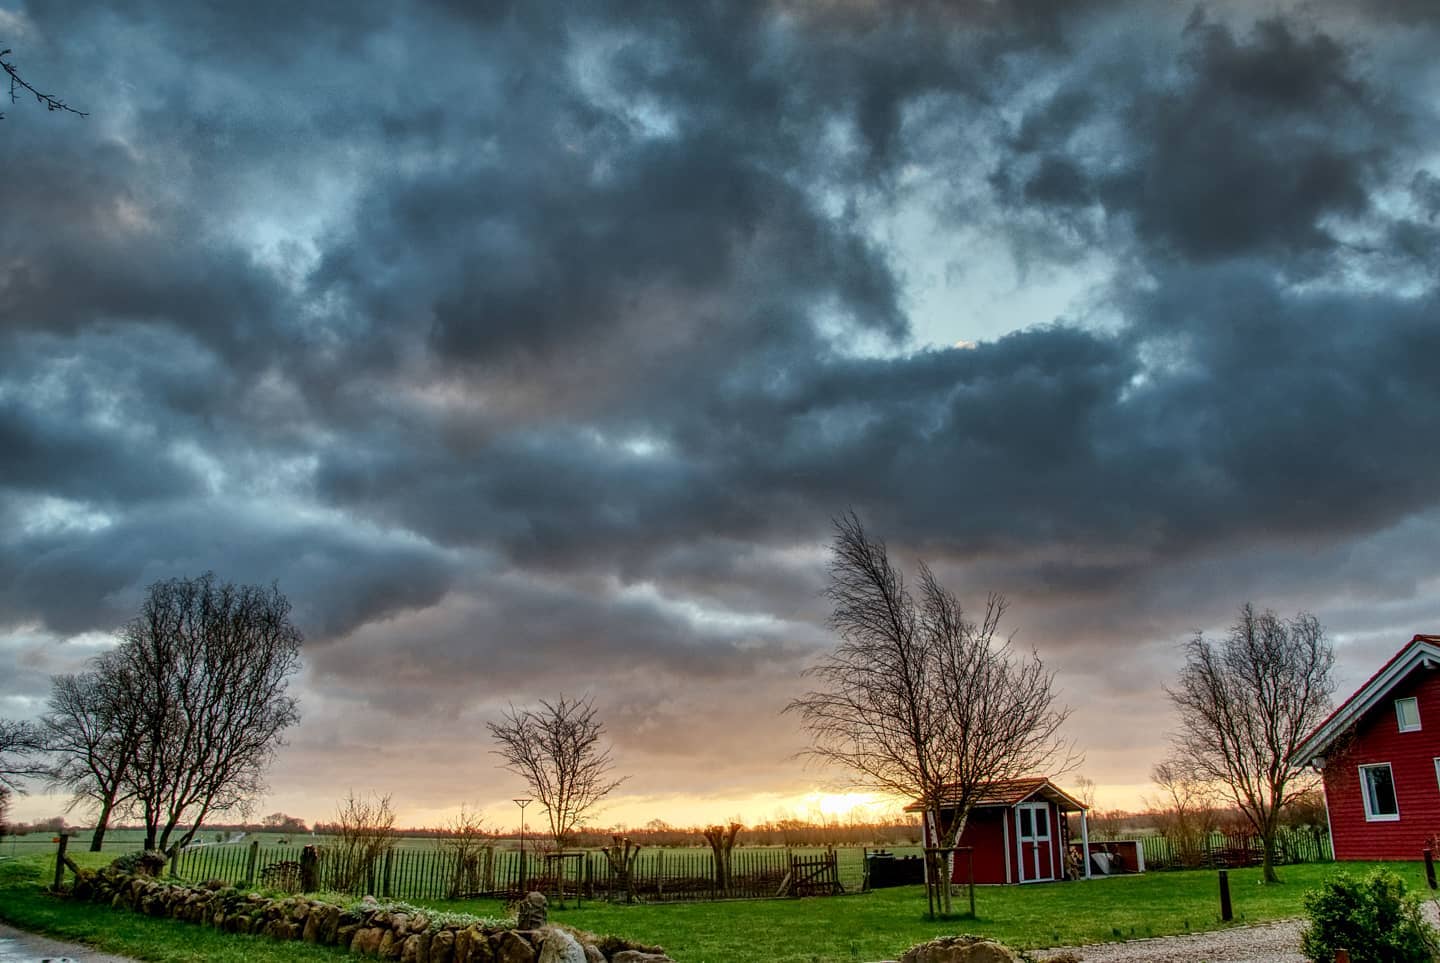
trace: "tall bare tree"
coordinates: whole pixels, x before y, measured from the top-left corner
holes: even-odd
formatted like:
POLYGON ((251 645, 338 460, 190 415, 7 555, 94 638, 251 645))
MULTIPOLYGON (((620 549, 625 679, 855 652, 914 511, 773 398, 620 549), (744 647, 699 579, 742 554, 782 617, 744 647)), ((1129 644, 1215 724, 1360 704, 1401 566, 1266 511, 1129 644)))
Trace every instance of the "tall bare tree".
MULTIPOLYGON (((849 771, 866 788, 912 798, 920 803, 941 847, 955 847, 970 813, 988 783, 1073 765, 1075 760, 1060 732, 1070 710, 1058 705, 1053 677, 1036 654, 1017 654, 997 632, 1006 607, 1003 597, 991 594, 979 622, 967 619, 959 602, 922 562, 919 568, 919 599, 907 589, 903 575, 890 561, 885 543, 868 535, 858 517, 852 512, 836 520, 827 596, 834 603, 830 623, 840 640, 835 649, 807 672, 818 686, 790 703, 786 711, 797 713, 811 736, 810 756, 849 771)), ((938 885, 942 913, 951 909, 948 865, 932 864, 928 877, 938 885)))
POLYGON ((125 778, 137 751, 141 733, 139 702, 134 696, 135 681, 127 671, 125 660, 113 651, 96 658, 92 669, 82 674, 53 676, 49 710, 42 722, 45 740, 56 761, 49 781, 72 792, 72 807, 86 803, 97 811, 90 847, 91 852, 100 852, 110 820, 125 808, 131 797, 125 778))
POLYGON ((140 730, 133 761, 126 767, 124 782, 146 829, 145 847, 168 851, 187 844, 207 816, 239 809, 263 789, 263 775, 287 728, 299 720, 297 702, 285 692, 289 677, 298 669, 301 634, 289 619, 290 602, 277 588, 223 583, 208 573, 198 578, 162 581, 151 585, 139 616, 125 627, 116 658, 135 686, 131 694, 140 730))
POLYGON ((612 778, 613 762, 608 747, 601 744, 605 729, 590 698, 570 699, 562 695, 554 703, 542 700, 536 709, 516 709, 512 704, 499 722, 487 723, 498 747, 493 752, 503 760, 504 768, 524 778, 546 814, 551 835, 560 851, 564 852, 584 818, 595 811, 602 799, 629 777, 612 778))
POLYGON ((1283 807, 1317 780, 1292 758, 1301 740, 1326 717, 1332 703, 1334 653, 1316 617, 1305 613, 1283 620, 1270 611, 1259 613, 1247 602, 1226 637, 1217 643, 1199 634, 1185 644, 1186 661, 1175 687, 1165 689, 1179 712, 1181 727, 1172 739, 1176 761, 1202 778, 1224 788, 1264 844, 1263 880, 1277 883, 1273 849, 1283 807))

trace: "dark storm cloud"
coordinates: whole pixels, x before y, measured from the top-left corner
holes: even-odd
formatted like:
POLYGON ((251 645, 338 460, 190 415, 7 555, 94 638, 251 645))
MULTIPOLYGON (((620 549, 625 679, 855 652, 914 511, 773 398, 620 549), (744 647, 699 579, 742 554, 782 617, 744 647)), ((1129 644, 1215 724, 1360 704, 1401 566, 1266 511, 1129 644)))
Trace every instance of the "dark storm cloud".
POLYGON ((1025 114, 1011 139, 1020 163, 999 166, 993 181, 1021 202, 1054 208, 1063 218, 1096 204, 1131 223, 1149 257, 1165 253, 1190 261, 1274 254, 1287 269, 1310 273, 1322 267, 1304 256, 1329 254, 1342 246, 1333 229, 1332 219, 1362 217, 1409 139, 1408 120, 1385 92, 1375 89, 1352 49, 1322 30, 1293 18, 1265 19, 1247 29, 1208 19, 1198 11, 1185 26, 1177 56, 1160 77, 1147 77, 1142 64, 1090 63, 1085 92, 1066 86, 1025 114), (1094 132, 1119 120, 1119 131, 1095 151, 1094 132))
POLYGON ((925 555, 958 586, 1011 592, 1026 642, 1053 646, 1090 698, 1115 698, 1096 665, 1120 641, 1147 685, 1164 680, 1176 636, 1226 622, 1238 595, 1270 591, 1296 609, 1338 597, 1336 620, 1358 634, 1422 615, 1426 578, 1378 577, 1346 558, 1394 547, 1413 567, 1436 509, 1433 425, 1440 422, 1436 281, 1440 199, 1426 61, 1393 26, 1422 16, 1403 2, 1357 14, 1305 4, 1253 15, 1240 3, 1193 11, 1148 3, 843 3, 414 5, 173 5, 48 3, 1 20, 51 86, 93 111, 86 121, 9 110, 0 155, 9 184, 0 231, 0 625, 45 639, 111 628, 129 616, 150 580, 213 569, 224 579, 281 582, 310 640, 308 690, 333 716, 306 723, 336 733, 367 706, 417 727, 556 692, 603 689, 620 744, 656 759, 763 743, 799 667, 824 641, 824 546, 831 516, 853 506, 906 557, 925 555), (1082 275, 1088 300, 1068 318, 1014 316, 1008 333, 962 350, 918 347, 975 337, 917 330, 924 242, 906 239, 927 219, 958 238, 955 259, 972 277, 1082 275), (676 734, 693 703, 724 722, 713 742, 676 734))

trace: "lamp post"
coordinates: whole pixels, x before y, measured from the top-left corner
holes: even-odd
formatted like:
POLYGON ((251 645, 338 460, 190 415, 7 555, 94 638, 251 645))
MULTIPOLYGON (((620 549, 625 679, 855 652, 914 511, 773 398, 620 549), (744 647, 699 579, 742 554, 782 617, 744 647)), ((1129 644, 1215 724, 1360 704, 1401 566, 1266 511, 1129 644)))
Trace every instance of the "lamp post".
POLYGON ((525 852, 524 848, 525 836, 525 809, 533 800, 527 797, 522 797, 512 800, 519 806, 521 815, 519 848, 520 870, 520 895, 523 899, 525 893, 526 875, 525 852))

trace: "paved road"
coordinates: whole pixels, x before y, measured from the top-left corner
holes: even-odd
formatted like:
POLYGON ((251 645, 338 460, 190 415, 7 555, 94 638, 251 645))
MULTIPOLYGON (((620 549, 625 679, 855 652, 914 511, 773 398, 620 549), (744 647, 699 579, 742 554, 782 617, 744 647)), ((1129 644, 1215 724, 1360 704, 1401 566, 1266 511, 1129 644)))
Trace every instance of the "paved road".
POLYGON ((0 923, 0 963, 135 963, 128 958, 102 953, 79 944, 65 943, 23 932, 0 923))

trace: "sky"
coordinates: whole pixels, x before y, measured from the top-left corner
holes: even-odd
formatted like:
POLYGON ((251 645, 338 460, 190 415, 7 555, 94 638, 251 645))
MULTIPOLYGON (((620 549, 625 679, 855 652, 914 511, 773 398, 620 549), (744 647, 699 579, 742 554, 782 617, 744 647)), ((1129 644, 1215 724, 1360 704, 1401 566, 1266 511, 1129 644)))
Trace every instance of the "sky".
MULTIPOLYGON (((1082 765, 1102 806, 1138 806, 1176 720, 1164 693, 1194 632, 1223 633, 1242 604, 1320 617, 1336 647, 1342 697, 1417 632, 1440 632, 1440 107, 1440 14, 1429 0, 1208 3, 1036 0, 887 3, 841 0, 211 3, 182 0, 0 2, 0 42, 29 81, 89 114, 52 113, 20 98, 0 125, 0 717, 40 714, 51 678, 104 651, 153 581, 212 570, 223 580, 279 584, 305 637, 300 711, 256 809, 327 820, 346 791, 391 793, 403 823, 437 824, 464 801, 509 826, 524 785, 499 769, 484 725, 506 708, 564 694, 592 696, 626 781, 599 822, 684 824, 834 811, 850 783, 797 757, 806 735, 781 709, 808 685, 801 673, 832 645, 823 593, 833 517, 853 509, 906 568, 923 558, 973 611, 1003 592, 1014 646, 1053 667, 1082 765)), ((53 815, 64 800, 35 793, 15 804, 18 819, 53 815)))

